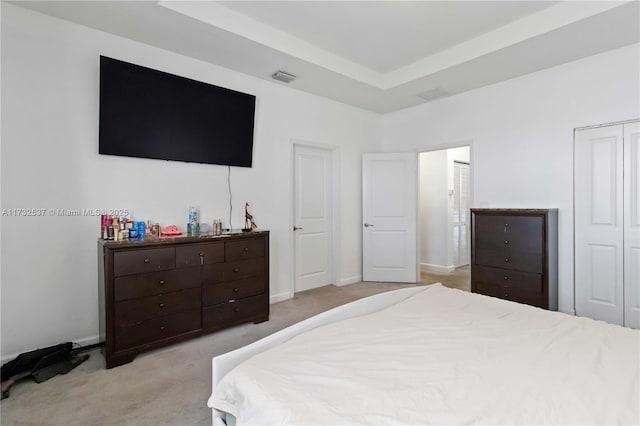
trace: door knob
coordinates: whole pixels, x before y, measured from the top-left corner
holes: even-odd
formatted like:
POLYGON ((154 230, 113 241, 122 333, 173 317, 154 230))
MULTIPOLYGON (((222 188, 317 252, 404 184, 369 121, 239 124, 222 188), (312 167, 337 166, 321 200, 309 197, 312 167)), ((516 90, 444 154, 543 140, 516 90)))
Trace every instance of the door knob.
POLYGON ((294 225, 293 230, 295 231, 304 229, 301 227, 295 227, 294 225))
POLYGON ((371 227, 375 226, 373 224, 365 223, 364 222, 364 227, 371 227))

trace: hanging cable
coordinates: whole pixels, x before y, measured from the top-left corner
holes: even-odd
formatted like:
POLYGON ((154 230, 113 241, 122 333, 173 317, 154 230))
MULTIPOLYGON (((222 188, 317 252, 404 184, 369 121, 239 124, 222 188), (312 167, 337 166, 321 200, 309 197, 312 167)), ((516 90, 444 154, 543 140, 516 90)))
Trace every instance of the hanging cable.
POLYGON ((231 181, 231 169, 229 165, 228 167, 228 181, 229 201, 229 230, 231 233, 232 227, 231 223, 232 217, 232 202, 231 181))

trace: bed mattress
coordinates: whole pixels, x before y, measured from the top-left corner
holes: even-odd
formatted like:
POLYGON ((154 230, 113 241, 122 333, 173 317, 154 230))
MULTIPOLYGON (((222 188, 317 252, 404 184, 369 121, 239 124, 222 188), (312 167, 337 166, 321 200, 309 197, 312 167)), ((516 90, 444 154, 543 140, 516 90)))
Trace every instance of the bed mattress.
POLYGON ((640 332, 590 319, 575 317, 489 297, 433 285, 414 296, 378 312, 329 324, 301 334, 273 348, 257 354, 226 374, 216 386, 210 402, 212 406, 235 416, 237 424, 640 424, 639 366, 640 362, 640 332))

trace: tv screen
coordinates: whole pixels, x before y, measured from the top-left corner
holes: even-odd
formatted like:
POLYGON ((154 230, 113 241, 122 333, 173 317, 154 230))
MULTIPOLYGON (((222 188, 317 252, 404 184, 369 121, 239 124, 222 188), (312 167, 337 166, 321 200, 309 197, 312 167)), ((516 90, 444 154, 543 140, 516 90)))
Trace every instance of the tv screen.
POLYGON ((100 56, 100 93, 99 154, 237 166, 251 168, 255 109, 255 96, 212 85, 106 57, 100 56))

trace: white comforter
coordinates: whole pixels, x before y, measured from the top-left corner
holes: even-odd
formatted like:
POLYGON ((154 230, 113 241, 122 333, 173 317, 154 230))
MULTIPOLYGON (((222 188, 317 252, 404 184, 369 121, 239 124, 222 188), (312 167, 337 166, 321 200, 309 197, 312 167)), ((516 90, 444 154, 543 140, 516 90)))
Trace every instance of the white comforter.
POLYGON ((588 319, 575 317, 434 285, 417 295, 377 313, 330 324, 302 334, 245 362, 226 375, 216 388, 212 398, 214 407, 235 415, 238 424, 587 424, 640 424, 639 368, 640 362, 640 332, 588 319))

